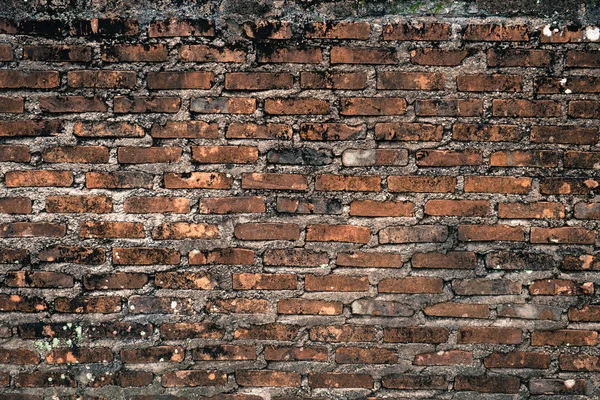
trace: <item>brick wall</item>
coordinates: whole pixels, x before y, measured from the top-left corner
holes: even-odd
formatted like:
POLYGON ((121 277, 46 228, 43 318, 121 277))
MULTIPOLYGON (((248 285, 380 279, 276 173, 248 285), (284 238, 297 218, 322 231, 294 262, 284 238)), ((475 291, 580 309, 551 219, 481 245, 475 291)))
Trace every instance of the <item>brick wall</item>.
POLYGON ((513 399, 541 395, 598 396, 600 305, 595 294, 600 262, 596 255, 599 181, 600 53, 597 27, 574 28, 498 19, 368 19, 359 21, 306 23, 256 21, 228 25, 222 21, 172 19, 141 23, 131 19, 0 21, 0 399, 212 399, 216 400, 453 398, 458 399, 513 399))

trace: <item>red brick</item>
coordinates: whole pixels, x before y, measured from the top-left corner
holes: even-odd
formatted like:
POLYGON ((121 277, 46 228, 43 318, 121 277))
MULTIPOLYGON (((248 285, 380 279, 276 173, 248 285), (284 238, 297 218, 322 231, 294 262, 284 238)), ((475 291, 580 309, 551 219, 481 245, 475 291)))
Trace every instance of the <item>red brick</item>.
POLYGON ((537 280, 529 285, 529 291, 531 295, 546 295, 553 296, 566 295, 568 296, 584 294, 594 294, 594 286, 593 282, 588 282, 581 284, 568 280, 562 279, 544 279, 542 280, 537 280))
POLYGON ((265 112, 268 114, 294 115, 303 114, 329 114, 329 103, 325 100, 305 98, 298 98, 294 99, 265 99, 265 112))
MULTIPOLYGON (((9 44, 4 43, 0 44, 0 61, 12 61, 13 59, 13 53, 12 46, 9 44)), ((24 46, 24 49, 28 47, 29 46, 24 46)))
POLYGON ((360 125, 356 126, 336 123, 327 123, 323 124, 309 123, 311 124, 304 123, 300 125, 300 136, 303 140, 318 141, 354 140, 363 134, 364 127, 360 125))
POLYGON ((32 237, 64 237, 67 232, 67 228, 65 224, 41 222, 15 222, 11 223, 0 223, 0 238, 32 237))
POLYGON ((434 353, 429 353, 416 355, 413 363, 414 365, 423 366, 467 365, 471 365, 473 362, 473 356, 471 352, 458 350, 451 350, 447 351, 442 351, 434 353))
POLYGON ((240 273, 236 273, 232 275, 232 286, 234 290, 296 290, 298 286, 297 276, 293 274, 262 274, 240 273))
POLYGON ((134 138, 143 137, 145 134, 143 128, 138 125, 132 124, 125 122, 84 122, 76 121, 73 130, 73 134, 78 137, 85 138, 134 138))
POLYGON ((24 99, 21 97, 10 97, 0 96, 0 112, 7 113, 24 113, 24 99))
POLYGON ((17 89, 21 88, 36 89, 46 89, 55 88, 60 85, 59 78, 59 72, 55 71, 32 71, 28 72, 4 69, 0 69, 0 88, 7 89, 17 89))
POLYGON ((182 149, 178 147, 119 147, 117 154, 118 162, 125 164, 136 164, 159 163, 171 163, 180 161, 182 149))
POLYGON ((93 47, 70 45, 64 45, 60 46, 54 45, 31 45, 23 47, 23 58, 35 61, 68 62, 90 62, 92 58, 93 47))
POLYGON ((194 349, 193 354, 193 359, 196 361, 231 361, 256 360, 256 349, 254 346, 232 345, 214 345, 194 349))
POLYGON ((220 214, 243 213, 264 213, 266 210, 265 201, 264 197, 258 196, 253 197, 234 197, 212 198, 201 198, 198 207, 198 212, 204 214, 220 214))
POLYGON ((156 240, 171 240, 194 239, 201 239, 206 240, 219 239, 220 235, 218 226, 213 224, 178 222, 172 223, 164 223, 155 227, 152 231, 152 237, 156 240))
POLYGON ((581 68, 598 68, 600 65, 600 54, 596 51, 586 51, 568 50, 566 57, 566 67, 581 68))
POLYGON ((415 327, 407 326, 409 327, 388 328, 384 328, 384 342, 393 343, 433 343, 435 344, 448 342, 449 334, 448 329, 439 327, 420 327, 422 326, 415 327))
POLYGON ((236 381, 241 386, 268 387, 296 387, 300 386, 301 376, 299 373, 291 372, 268 370, 238 370, 236 373, 236 381))
POLYGON ((190 111, 203 114, 251 114, 255 112, 256 108, 256 99, 254 98, 215 97, 211 98, 192 98, 190 105, 190 111))
MULTIPOLYGON (((218 283, 210 275, 205 272, 197 272, 179 271, 177 272, 165 272, 157 273, 155 277, 155 284, 158 288, 175 289, 211 290, 218 288, 218 283)), ((177 253, 171 256, 176 258, 173 261, 161 259, 154 261, 143 260, 139 263, 147 264, 152 263, 171 263, 176 264, 177 253)), ((139 264, 136 259, 134 262, 139 264)))
POLYGON ((247 189, 287 190, 302 191, 307 190, 307 180, 305 176, 297 174, 265 173, 247 173, 242 175, 242 188, 247 189))
MULTIPOLYGON (((292 128, 287 124, 269 123, 262 125, 251 123, 239 123, 233 122, 227 127, 226 138, 231 139, 262 139, 285 140, 290 140, 292 137, 292 128)), ((217 134, 215 125, 215 135, 217 134)))
POLYGON ((243 28, 245 34, 250 38, 260 40, 268 39, 279 40, 290 39, 292 36, 292 25, 290 21, 280 20, 258 20, 244 23, 243 28))
POLYGON ((463 34, 463 38, 468 41, 502 41, 506 42, 513 41, 529 41, 529 28, 525 25, 510 25, 488 24, 468 24, 463 34))
POLYGON ((74 286, 74 281, 71 275, 48 271, 34 271, 30 272, 20 271, 15 272, 9 272, 6 276, 6 286, 11 287, 38 288, 69 288, 74 286))
POLYGON ((0 351, 0 364, 38 364, 40 360, 38 355, 34 352, 25 348, 15 348, 17 349, 2 348, 0 351))
POLYGON ((415 104, 415 111, 416 115, 426 117, 459 117, 457 116, 470 117, 483 116, 483 102, 479 99, 454 99, 442 100, 435 99, 431 100, 417 100, 415 104))
POLYGON ((565 217, 565 211, 564 207, 561 203, 549 202, 539 202, 535 203, 529 203, 525 204, 519 203, 498 203, 498 217, 501 218, 526 219, 560 219, 565 217))
POLYGON ((367 77, 366 73, 360 72, 302 72, 300 76, 300 84, 302 88, 311 89, 340 89, 353 90, 364 89, 367 84, 367 77))
POLYGON ((439 125, 435 125, 418 123, 377 123, 375 126, 375 140, 396 141, 441 141, 443 133, 443 127, 439 125))
POLYGON ((395 48, 379 48, 357 47, 350 47, 334 46, 331 50, 330 58, 332 64, 398 64, 398 59, 395 48))
POLYGON ((101 56, 103 61, 108 62, 159 62, 166 61, 168 57, 168 54, 166 46, 161 44, 149 45, 139 45, 117 44, 119 45, 105 46, 103 47, 101 56))
POLYGON ((487 53, 487 61, 489 67, 546 67, 550 66, 553 60, 553 55, 550 51, 546 50, 510 49, 490 49, 487 53))
POLYGON ((104 263, 106 259, 106 251, 102 248, 93 248, 81 246, 54 246, 46 248, 38 253, 37 257, 42 262, 71 263, 85 265, 99 265, 104 263))
POLYGON ((173 189, 227 189, 231 187, 233 183, 233 178, 227 174, 212 172, 192 172, 180 174, 172 173, 164 174, 164 184, 166 188, 173 189))
POLYGON ((152 188, 152 175, 141 172, 116 171, 118 172, 90 172, 86 173, 86 187, 89 189, 97 188, 114 189, 146 188, 152 188))
POLYGON ((322 52, 320 48, 316 47, 296 47, 292 46, 288 47, 273 47, 271 44, 266 46, 261 46, 258 48, 257 61, 259 63, 284 63, 307 64, 320 64, 322 61, 322 52))
POLYGON ((583 179, 585 178, 545 178, 540 180, 540 192, 543 194, 584 194, 593 193, 594 189, 598 187, 600 183, 592 178, 583 179))
POLYGON ((73 88, 97 88, 106 89, 129 88, 133 88, 136 84, 137 78, 135 72, 131 71, 99 70, 76 70, 67 72, 68 85, 73 88))
POLYGON ((105 363, 113 361, 113 355, 111 350, 107 348, 97 347, 91 348, 83 348, 71 349, 67 348, 59 349, 54 349, 53 351, 46 355, 46 362, 49 364, 72 364, 105 363))
POLYGON ((568 317, 570 321, 595 322, 600 321, 600 310, 599 306, 591 305, 587 305, 580 309, 576 308, 570 308, 568 311, 568 317))
POLYGON ((327 347, 287 347, 265 346, 264 353, 265 360, 270 361, 327 361, 328 355, 327 347))
POLYGON ((113 247, 113 263, 117 265, 177 265, 180 261, 180 252, 174 249, 162 248, 145 248, 139 247, 123 248, 113 247))
POLYGON ((370 375, 366 374, 343 373, 329 372, 315 372, 309 373, 308 380, 309 386, 313 388, 329 388, 333 389, 348 388, 356 388, 373 389, 374 381, 370 375))
POLYGON ((389 97, 386 98, 382 97, 357 97, 355 98, 342 98, 340 114, 344 116, 367 116, 390 115, 403 115, 405 112, 407 104, 405 98, 389 97))
POLYGON ((513 151, 501 151, 493 152, 490 156, 490 165, 494 167, 524 167, 547 168, 557 167, 558 163, 558 159, 559 153, 555 151, 545 150, 534 151, 518 150, 513 151))
POLYGON ((535 227, 531 227, 531 237, 530 239, 531 243, 560 244, 595 244, 596 231, 578 227, 541 228, 535 227))
POLYGON ((31 158, 30 154, 29 147, 22 145, 0 145, 0 162, 15 162, 24 163, 29 162, 31 158))
POLYGON ((485 193, 495 193, 518 194, 526 194, 531 191, 532 178, 516 177, 490 176, 465 176, 464 185, 464 192, 485 193))
POLYGON ((526 352, 514 351, 516 352, 502 353, 494 353, 488 356, 484 360, 484 364, 486 368, 517 368, 540 369, 545 369, 549 368, 551 360, 549 354, 534 352, 526 352))
POLYGON ((458 240, 463 241, 525 241, 525 233, 523 227, 497 224, 498 225, 458 225, 458 240))
POLYGON ((174 297, 139 296, 133 296, 129 298, 129 306, 128 304, 129 313, 136 314, 187 314, 191 314, 193 310, 192 300, 188 298, 174 297))
POLYGON ((424 293, 431 294, 442 293, 444 284, 442 279, 440 278, 421 277, 409 276, 410 277, 398 278, 387 278, 380 281, 378 285, 378 293, 424 293))
POLYGON ((600 152, 569 151, 565 151, 564 156, 563 163, 565 168, 590 169, 594 168, 596 165, 600 165, 600 152))
POLYGON ((103 196, 48 196, 46 199, 46 212, 53 213, 108 213, 112 212, 112 202, 111 198, 103 196))
POLYGON ((206 164, 244 164, 255 163, 258 159, 258 148, 251 146, 194 146, 193 145, 191 159, 196 162, 206 164))
POLYGON ((182 72, 176 71, 171 71, 167 72, 148 72, 148 89, 152 90, 163 89, 210 89, 214 82, 214 73, 202 71, 186 71, 182 72))
POLYGON ((428 167, 447 167, 456 166, 479 165, 483 164, 483 159, 481 151, 477 150, 451 151, 453 150, 420 150, 415 155, 417 166, 428 167))
POLYGON ((475 92, 521 92, 523 89, 523 79, 520 75, 497 74, 490 75, 484 74, 471 74, 469 75, 459 75, 457 78, 457 87, 458 91, 475 92))
POLYGON ((143 214, 146 213, 175 213, 186 214, 190 212, 190 208, 189 199, 176 197, 141 197, 135 196, 127 199, 124 204, 123 207, 124 212, 129 213, 143 214))
POLYGON ((263 90, 286 89, 291 89, 293 85, 293 76, 288 73, 253 72, 230 72, 225 74, 225 90, 263 90))
POLYGON ((179 50, 179 59, 185 62, 207 62, 240 63, 246 61, 247 52, 243 49, 232 47, 216 47, 199 44, 195 44, 193 45, 183 45, 179 50))
POLYGON ((494 99, 492 103, 492 112, 493 116, 502 117, 535 118, 542 118, 559 117, 561 114, 561 104, 552 100, 537 100, 515 99, 494 99))
POLYGON ((285 250, 281 249, 267 249, 264 254, 263 261, 265 265, 281 266, 314 267, 329 263, 329 257, 326 253, 314 252, 310 250, 300 249, 289 249, 285 250))
POLYGON ((521 381, 518 377, 510 376, 485 376, 481 375, 479 376, 456 376, 454 383, 454 389, 460 391, 464 390, 467 391, 473 391, 483 393, 509 393, 511 394, 518 393, 521 385, 521 381))
POLYGON ((489 318, 489 306, 484 304, 474 304, 446 302, 428 306, 424 308, 423 312, 428 316, 462 318, 481 318, 485 319, 489 318))
POLYGON ((279 314, 308 315, 338 315, 342 313, 343 305, 341 302, 332 302, 320 300, 316 300, 297 298, 291 298, 289 299, 283 299, 278 301, 277 306, 277 311, 279 314))
POLYGON ((600 79, 596 77, 567 77, 563 78, 543 77, 535 79, 534 86, 536 93, 543 94, 557 94, 600 93, 600 79))
POLYGON ((72 147, 57 147, 46 149, 42 154, 42 158, 44 162, 55 163, 92 163, 97 164, 109 162, 109 149, 103 146, 74 146, 72 147))
POLYGON ((186 19, 178 20, 174 18, 173 18, 151 22, 148 28, 148 36, 152 38, 157 37, 176 37, 180 36, 184 37, 191 36, 214 36, 214 22, 203 19, 186 19))
POLYGON ((458 66, 463 62, 465 58, 472 54, 470 50, 451 50, 432 48, 418 48, 410 52, 411 58, 411 62, 418 65, 441 66, 458 66))
POLYGON ((234 336, 235 339, 260 340, 267 340, 290 341, 294 339, 297 335, 299 330, 298 326, 285 324, 269 323, 270 324, 257 325, 246 327, 239 327, 235 329, 234 336))
POLYGON ((543 331, 536 331, 531 334, 531 346, 594 346, 598 344, 598 332, 587 330, 563 329, 565 330, 543 331))
POLYGON ((35 297, 23 297, 19 295, 14 294, 12 295, 0 295, 0 312, 21 312, 26 313, 41 312, 47 310, 48 307, 46 303, 43 299, 35 297))
POLYGON ((54 306, 56 312, 63 313, 74 313, 78 314, 99 313, 106 314, 113 313, 117 313, 121 311, 121 298, 113 296, 98 296, 90 297, 83 296, 70 299, 71 298, 60 297, 55 299, 54 306))
POLYGON ((421 91, 442 90, 444 89, 446 82, 445 74, 439 73, 413 72, 384 72, 377 73, 377 89, 390 90, 417 90, 421 91))
POLYGON ((429 390, 446 390, 448 387, 448 382, 444 376, 438 375, 425 375, 421 374, 415 375, 402 374, 404 375, 395 374, 393 375, 387 375, 382 378, 382 385, 386 388, 398 389, 429 390))
POLYGON ((84 277, 83 284, 86 289, 91 290, 107 290, 130 289, 138 289, 143 287, 148 281, 147 275, 138 273, 114 272, 116 273, 97 275, 88 275, 84 277))
POLYGON ((451 25, 446 23, 441 23, 417 22, 413 21, 396 24, 388 24, 383 26, 383 40, 416 41, 444 41, 450 39, 451 29, 451 25))
POLYGON ((404 256, 400 254, 388 253, 383 253, 379 252, 375 253, 361 252, 356 252, 352 253, 338 253, 336 263, 339 266, 346 266, 370 268, 401 268, 406 260, 404 256))
POLYGON ((569 354, 561 354, 559 357, 560 370, 565 371, 595 372, 600 372, 600 357, 590 355, 580 354, 575 355, 569 354))
POLYGON ((455 177, 445 176, 390 176, 388 179, 388 190, 391 192, 406 192, 429 193, 447 193, 454 192, 457 181, 455 177))
POLYGON ((136 364, 145 363, 172 362, 182 362, 184 357, 184 348, 179 346, 158 346, 154 347, 151 347, 139 349, 124 349, 119 352, 123 363, 132 363, 136 364))
POLYGON ((350 205, 350 216, 375 217, 409 217, 414 216, 415 204, 407 201, 386 201, 364 200, 354 200, 350 205))
POLYGON ((315 39, 348 39, 365 40, 369 38, 370 34, 370 24, 367 22, 341 22, 327 21, 325 22, 315 22, 309 25, 305 29, 305 37, 315 39))
POLYGON ((73 174, 69 171, 58 171, 36 170, 29 170, 27 171, 7 171, 5 174, 5 182, 7 187, 67 187, 73 185, 73 174))
POLYGON ((381 180, 379 177, 371 176, 360 176, 338 175, 333 175, 325 174, 316 176, 315 190, 320 191, 360 191, 375 192, 380 190, 381 180))
POLYGON ((521 329, 515 328, 487 327, 461 327, 458 332, 457 342, 460 344, 519 344, 523 341, 521 329))
POLYGON ((424 212, 426 215, 439 216, 453 216, 476 217, 484 217, 490 215, 490 202, 486 200, 429 200, 425 203, 424 212))
POLYGON ((385 228, 379 231, 379 240, 380 244, 418 243, 435 242, 445 242, 448 237, 448 230, 446 226, 438 225, 420 225, 418 226, 398 226, 385 228))
POLYGON ((308 225, 306 229, 306 241, 325 242, 340 242, 361 243, 365 244, 370 241, 371 233, 369 228, 364 226, 344 225, 308 225))
POLYGON ((471 252, 466 252, 452 251, 454 252, 440 253, 436 252, 422 253, 415 253, 411 258, 412 267, 418 269, 474 269, 477 265, 477 258, 475 254, 471 252))
POLYGON ((30 214, 32 211, 32 200, 26 197, 0 197, 0 213, 11 214, 30 214))
POLYGON ((80 238, 145 238, 144 228, 142 223, 130 222, 106 221, 85 221, 80 223, 80 232, 79 234, 80 238))
POLYGON ((191 265, 212 265, 216 264, 237 265, 249 265, 253 264, 254 258, 254 252, 253 250, 238 248, 225 248, 223 249, 216 249, 209 251, 204 251, 192 250, 189 254, 189 261, 191 265))
POLYGON ((63 122, 56 120, 22 120, 20 121, 0 121, 0 137, 24 137, 47 136, 54 136, 63 131, 63 122))
POLYGON ((592 119, 600 118, 600 102, 591 100, 575 100, 569 102, 568 115, 575 118, 585 118, 592 119))
POLYGON ((299 239, 300 231, 298 225, 294 224, 278 223, 240 223, 235 226, 234 235, 237 239, 244 240, 258 241, 271 240, 286 240, 291 241, 299 239))
POLYGON ((97 96, 93 97, 75 96, 57 96, 55 97, 41 97, 38 99, 41 110, 50 113, 72 113, 77 112, 81 113, 88 112, 106 112, 108 108, 102 97, 97 96))
POLYGON ((134 97, 132 98, 120 96, 115 96, 113 109, 115 113, 177 113, 181 104, 181 99, 177 97, 159 97, 155 96, 147 97, 134 97))

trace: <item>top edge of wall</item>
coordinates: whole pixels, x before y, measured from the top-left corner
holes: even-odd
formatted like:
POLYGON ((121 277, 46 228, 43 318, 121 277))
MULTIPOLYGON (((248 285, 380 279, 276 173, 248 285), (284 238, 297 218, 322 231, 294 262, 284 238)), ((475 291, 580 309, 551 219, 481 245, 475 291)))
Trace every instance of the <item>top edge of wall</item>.
POLYGON ((246 20, 253 18, 280 18, 294 21, 374 18, 387 19, 398 17, 423 17, 444 19, 477 18, 495 17, 512 19, 527 18, 560 23, 597 24, 600 20, 600 0, 478 0, 460 1, 438 0, 235 0, 0 0, 0 16, 15 19, 40 19, 53 18, 67 20, 71 19, 125 17, 136 18, 141 24, 159 18, 174 17, 246 20))

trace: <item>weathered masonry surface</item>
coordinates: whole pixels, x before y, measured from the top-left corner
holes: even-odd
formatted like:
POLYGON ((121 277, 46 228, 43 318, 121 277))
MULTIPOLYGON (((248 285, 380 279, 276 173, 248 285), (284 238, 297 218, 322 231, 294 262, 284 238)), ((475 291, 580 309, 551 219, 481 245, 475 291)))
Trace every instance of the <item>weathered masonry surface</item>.
POLYGON ((258 18, 234 22, 217 18, 67 18, 0 19, 0 400, 109 399, 163 400, 382 399, 592 399, 600 397, 600 316, 599 201, 600 29, 590 25, 553 24, 533 18, 467 17, 370 17, 331 21, 258 18))

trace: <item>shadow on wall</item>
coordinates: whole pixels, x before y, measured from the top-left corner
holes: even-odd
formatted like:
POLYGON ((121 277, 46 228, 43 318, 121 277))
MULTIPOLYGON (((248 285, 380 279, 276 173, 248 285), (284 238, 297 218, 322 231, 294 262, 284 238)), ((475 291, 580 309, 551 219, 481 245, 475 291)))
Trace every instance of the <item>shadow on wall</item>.
POLYGON ((439 0, 247 0, 51 0, 5 0, 0 2, 0 16, 18 19, 35 17, 60 18, 89 18, 98 16, 113 17, 134 17, 142 24, 159 16, 214 17, 221 16, 227 18, 241 17, 246 18, 255 16, 292 19, 311 18, 335 19, 356 18, 391 15, 431 15, 476 16, 525 16, 545 18, 552 18, 558 21, 571 21, 586 24, 596 24, 600 17, 600 0, 475 0, 461 1, 439 0))

